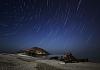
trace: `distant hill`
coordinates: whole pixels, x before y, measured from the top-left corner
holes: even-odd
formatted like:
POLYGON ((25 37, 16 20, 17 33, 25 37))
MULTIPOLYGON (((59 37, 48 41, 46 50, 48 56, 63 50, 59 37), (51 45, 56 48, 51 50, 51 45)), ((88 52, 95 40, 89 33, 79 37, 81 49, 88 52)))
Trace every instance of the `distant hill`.
POLYGON ((19 53, 23 53, 31 56, 46 56, 50 54, 45 50, 41 48, 37 47, 31 47, 33 48, 29 48, 24 50, 20 50, 19 53))

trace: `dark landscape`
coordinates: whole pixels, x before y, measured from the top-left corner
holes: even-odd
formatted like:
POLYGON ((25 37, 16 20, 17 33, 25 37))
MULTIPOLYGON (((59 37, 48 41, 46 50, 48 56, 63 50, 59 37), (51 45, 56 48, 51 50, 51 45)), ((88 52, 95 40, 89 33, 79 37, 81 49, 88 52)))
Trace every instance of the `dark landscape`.
POLYGON ((85 62, 73 63, 67 63, 65 64, 64 62, 56 60, 52 60, 46 59, 45 60, 42 58, 35 58, 37 57, 32 58, 31 56, 28 56, 20 54, 21 55, 17 54, 0 54, 0 70, 99 70, 100 68, 100 64, 98 63, 85 62))

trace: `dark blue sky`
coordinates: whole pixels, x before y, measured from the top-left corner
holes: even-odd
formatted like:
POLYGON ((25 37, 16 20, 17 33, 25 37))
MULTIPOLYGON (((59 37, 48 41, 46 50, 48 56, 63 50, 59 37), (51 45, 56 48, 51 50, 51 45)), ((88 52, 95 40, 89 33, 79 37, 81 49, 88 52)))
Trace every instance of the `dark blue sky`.
POLYGON ((79 55, 83 55, 87 57, 96 58, 100 58, 99 52, 100 48, 100 1, 98 0, 0 0, 0 49, 3 50, 8 51, 12 51, 17 49, 28 48, 36 46, 41 47, 47 50, 51 53, 64 53, 65 49, 67 50, 71 50, 74 54, 79 55))

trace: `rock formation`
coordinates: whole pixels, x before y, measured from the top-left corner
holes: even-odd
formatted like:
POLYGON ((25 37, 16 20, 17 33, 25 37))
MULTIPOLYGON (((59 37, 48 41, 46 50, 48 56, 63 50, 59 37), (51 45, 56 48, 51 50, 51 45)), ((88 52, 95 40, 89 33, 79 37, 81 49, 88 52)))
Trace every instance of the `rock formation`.
POLYGON ((26 49, 25 48, 24 53, 31 56, 46 56, 50 54, 45 50, 41 48, 37 47, 31 47, 33 48, 26 49))

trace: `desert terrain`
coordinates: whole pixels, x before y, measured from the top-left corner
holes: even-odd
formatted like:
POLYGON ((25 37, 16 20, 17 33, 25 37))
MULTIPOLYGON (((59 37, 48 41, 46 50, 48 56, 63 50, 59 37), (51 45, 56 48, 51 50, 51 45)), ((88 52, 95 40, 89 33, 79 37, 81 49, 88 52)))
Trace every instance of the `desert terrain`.
POLYGON ((66 63, 66 64, 63 62, 54 60, 42 59, 29 56, 24 55, 10 54, 0 54, 0 70, 100 70, 100 64, 98 63, 85 62, 83 63, 79 62, 81 63, 66 63))

